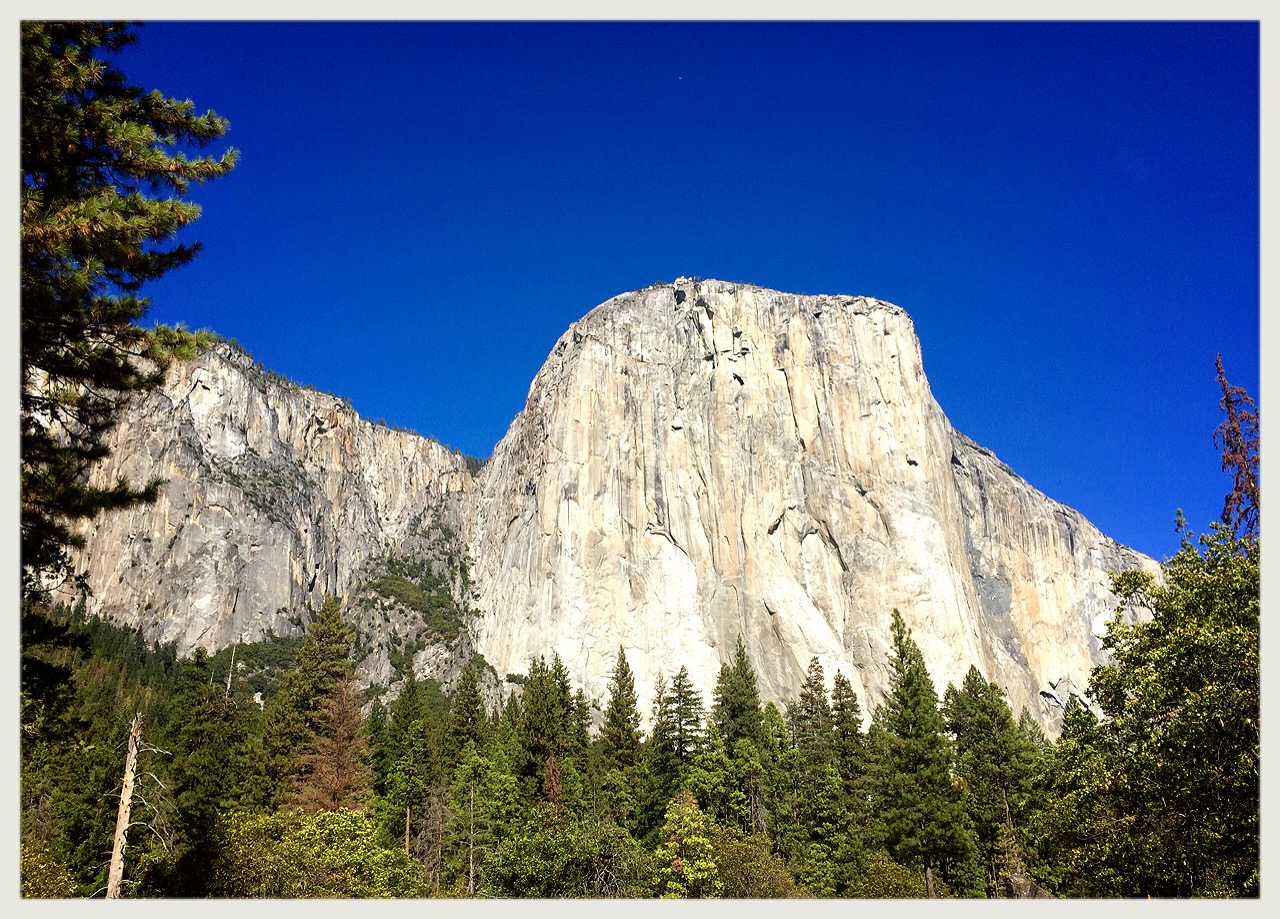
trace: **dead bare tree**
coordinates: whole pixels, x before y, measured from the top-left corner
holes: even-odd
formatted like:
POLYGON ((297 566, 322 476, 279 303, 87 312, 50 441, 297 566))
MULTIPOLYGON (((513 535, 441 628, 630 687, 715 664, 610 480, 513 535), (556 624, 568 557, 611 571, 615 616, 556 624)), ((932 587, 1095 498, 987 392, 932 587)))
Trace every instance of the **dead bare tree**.
MULTIPOLYGON (((142 743, 142 715, 138 711, 131 723, 127 739, 126 757, 109 871, 106 898, 111 899, 119 898, 124 871, 124 857, 127 846, 128 831, 133 824, 131 820, 133 801, 138 779, 138 763, 140 752, 168 753, 142 743)), ((155 832, 167 852, 169 845, 152 820, 145 824, 155 832)), ((139 799, 159 818, 159 811, 145 799, 139 799)), ((146 773, 162 790, 163 785, 153 773, 146 773)))

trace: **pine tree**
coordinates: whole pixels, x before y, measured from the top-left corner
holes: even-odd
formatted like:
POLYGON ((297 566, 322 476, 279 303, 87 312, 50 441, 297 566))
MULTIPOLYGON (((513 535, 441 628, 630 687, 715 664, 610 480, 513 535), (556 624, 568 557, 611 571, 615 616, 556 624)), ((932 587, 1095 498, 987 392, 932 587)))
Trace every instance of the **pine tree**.
POLYGON ((557 652, 549 665, 542 655, 531 663, 521 702, 518 734, 520 750, 520 772, 531 795, 535 796, 540 787, 549 757, 554 753, 564 755, 569 744, 573 704, 567 671, 557 652))
POLYGON ((984 679, 975 667, 971 666, 959 689, 949 686, 944 697, 943 711, 947 729, 954 738, 957 756, 956 773, 965 786, 969 812, 975 829, 980 854, 986 867, 988 896, 1000 896, 1003 888, 1003 866, 1010 861, 1009 847, 1016 843, 1015 831, 1023 825, 1027 800, 1035 766, 1035 752, 1013 719, 1003 691, 999 686, 984 679))
POLYGON ((710 717, 716 724, 727 749, 732 750, 740 739, 747 739, 758 747, 762 744, 763 722, 755 672, 748 659, 741 635, 737 639, 733 662, 721 665, 714 693, 714 702, 710 717))
POLYGON ((673 679, 669 691, 672 731, 670 737, 673 754, 682 771, 692 760, 701 745, 703 733, 703 707, 701 693, 694 687, 686 667, 682 666, 673 679))
POLYGON ((889 855, 900 864, 920 870, 931 888, 937 875, 953 890, 965 894, 981 893, 981 880, 973 877, 977 854, 972 828, 952 772, 954 756, 938 706, 938 699, 921 654, 901 616, 895 608, 891 628, 894 650, 891 660, 892 680, 888 695, 873 717, 874 782, 875 810, 879 825, 879 838, 889 855))
POLYGON ((457 761, 467 743, 472 742, 479 751, 485 747, 489 731, 489 723, 480 689, 481 658, 474 656, 464 666, 450 704, 445 727, 443 748, 446 760, 446 766, 451 768, 457 761))
POLYGON ((175 804, 176 830, 174 869, 164 885, 163 894, 175 896, 205 896, 210 893, 206 885, 220 847, 221 817, 236 804, 242 777, 246 724, 235 699, 220 684, 211 682, 207 652, 198 646, 191 659, 180 668, 171 706, 171 721, 177 721, 169 788, 175 804))
POLYGON ((620 647, 617 661, 609 685, 609 698, 601 731, 601 751, 604 770, 616 769, 624 771, 634 768, 640 744, 640 717, 637 706, 637 696, 634 679, 626 658, 624 650, 620 647))
POLYGON ((832 714, 825 688, 825 673, 817 657, 812 657, 798 700, 787 707, 787 714, 794 742, 804 763, 813 766, 833 765, 835 761, 835 741, 832 714))
POLYGON ((316 761, 309 758, 317 752, 316 741, 325 731, 348 727, 342 721, 344 704, 340 699, 332 709, 334 697, 347 692, 354 680, 354 668, 349 657, 353 642, 352 629, 343 621, 338 600, 330 595, 307 629, 307 635, 298 649, 295 666, 282 677, 280 691, 264 710, 263 743, 267 785, 258 803, 274 808, 293 798, 306 782, 316 761))
POLYGON ((155 499, 159 482, 90 484, 87 472, 107 451, 104 440, 129 394, 157 386, 170 359, 191 356, 212 338, 165 327, 147 330, 139 326, 150 304, 136 293, 145 284, 190 261, 200 250, 199 243, 171 243, 174 233, 198 219, 200 207, 183 199, 191 184, 217 178, 231 171, 238 154, 230 149, 220 157, 188 157, 181 148, 206 145, 222 137, 229 124, 212 112, 196 116, 192 104, 130 86, 122 73, 105 60, 137 41, 133 26, 120 23, 27 20, 21 23, 21 151, 20 256, 21 272, 21 566, 23 596, 39 595, 46 579, 69 574, 68 548, 84 544, 71 527, 106 510, 155 499))
POLYGON ((864 785, 866 750, 865 735, 862 730, 862 711, 857 697, 848 678, 838 671, 833 679, 832 698, 832 715, 835 761, 844 785, 850 808, 860 814, 865 810, 861 801, 864 785))

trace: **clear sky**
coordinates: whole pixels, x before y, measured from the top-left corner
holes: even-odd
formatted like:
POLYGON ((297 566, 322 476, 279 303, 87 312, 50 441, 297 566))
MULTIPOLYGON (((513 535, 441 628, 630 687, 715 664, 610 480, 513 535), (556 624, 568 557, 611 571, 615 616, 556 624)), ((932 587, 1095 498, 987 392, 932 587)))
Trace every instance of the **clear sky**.
POLYGON ((1221 351, 1229 379, 1259 398, 1259 31, 1256 23, 462 23, 150 22, 118 63, 132 81, 226 116, 242 162, 231 175, 195 191, 205 213, 191 234, 207 247, 194 263, 147 287, 154 320, 210 329, 237 340, 268 367, 297 381, 350 399, 361 415, 411 429, 485 458, 523 405, 532 378, 567 325, 610 296, 682 275, 746 282, 793 292, 868 295, 902 305, 914 318, 932 391, 951 421, 1046 494, 1081 511, 1106 534, 1162 560, 1177 550, 1173 514, 1181 507, 1197 532, 1218 516, 1229 484, 1211 440, 1220 417, 1213 359, 1221 351))

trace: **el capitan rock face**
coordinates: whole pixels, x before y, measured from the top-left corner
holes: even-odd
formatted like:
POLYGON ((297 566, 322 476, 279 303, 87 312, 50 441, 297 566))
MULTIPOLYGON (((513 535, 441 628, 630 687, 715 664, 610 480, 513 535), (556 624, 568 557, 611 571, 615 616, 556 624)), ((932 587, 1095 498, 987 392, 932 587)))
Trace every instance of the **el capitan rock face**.
POLYGON ((451 683, 464 656, 478 649, 499 675, 526 672, 531 657, 557 651, 588 696, 603 705, 618 647, 625 648, 646 715, 658 676, 685 666, 709 703, 718 670, 741 633, 766 700, 792 700, 815 654, 830 677, 842 670, 869 710, 888 688, 889 621, 896 606, 912 629, 939 692, 974 664, 1053 730, 1057 705, 1085 686, 1115 604, 1106 572, 1157 564, 1103 536, 1079 514, 1037 492, 989 453, 953 429, 930 393, 910 317, 899 307, 863 297, 793 295, 737 283, 681 280, 614 297, 569 327, 532 383, 527 404, 474 480, 459 457, 431 441, 367 423, 334 398, 282 383, 226 349, 174 370, 163 392, 136 401, 121 426, 104 474, 168 477, 160 502, 101 520, 80 560, 94 593, 89 608, 144 628, 150 637, 218 648, 243 635, 297 630, 300 605, 337 591, 372 650, 360 670, 370 681, 387 682, 390 629, 413 631, 414 610, 368 597, 376 564, 423 540, 423 528, 438 525, 468 551, 470 564, 447 580, 464 615, 459 635, 426 637, 412 655, 415 671, 451 683))
POLYGON ((594 698, 604 698, 618 647, 624 647, 643 703, 652 698, 656 676, 685 666, 707 694, 741 633, 766 699, 794 699, 811 657, 817 655, 828 677, 842 670, 866 704, 878 702, 888 685, 889 623, 895 606, 912 629, 938 688, 961 681, 971 663, 1009 690, 1011 704, 1047 716, 1045 693, 1084 687, 1100 650, 1098 638, 1116 605, 1106 571, 1155 563, 1103 536, 1079 514, 1035 491, 990 454, 953 430, 929 391, 911 319, 899 307, 862 297, 790 295, 747 285, 682 280, 610 299, 568 329, 533 382, 527 404, 482 471, 467 521, 482 624, 478 646, 499 672, 523 670, 529 656, 556 650, 594 698))

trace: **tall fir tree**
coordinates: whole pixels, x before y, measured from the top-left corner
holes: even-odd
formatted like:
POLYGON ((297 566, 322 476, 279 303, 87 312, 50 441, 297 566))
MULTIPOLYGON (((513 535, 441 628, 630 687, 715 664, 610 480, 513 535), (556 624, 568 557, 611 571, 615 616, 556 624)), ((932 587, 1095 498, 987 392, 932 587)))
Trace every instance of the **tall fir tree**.
POLYGON ((331 700, 349 689, 355 671, 350 656, 353 640, 352 629, 343 621, 339 600, 327 595, 316 617, 308 624, 306 636, 297 651, 295 665, 281 680, 280 690, 263 712, 263 769, 265 781, 258 796, 258 804, 274 809, 294 799, 311 774, 315 761, 310 759, 317 751, 316 743, 320 733, 340 725, 330 719, 342 716, 341 710, 331 710, 331 700))
POLYGON ((220 683, 212 682, 206 649, 196 648, 190 660, 180 666, 171 706, 171 733, 174 739, 173 759, 169 771, 170 791, 175 807, 175 839, 172 843, 172 870, 154 871, 147 884, 152 893, 170 896, 200 897, 209 895, 208 881, 221 846, 222 816, 239 804, 239 790, 245 768, 247 722, 236 698, 220 683))
POLYGON ((624 772, 635 767, 641 737, 638 701, 633 674, 627 662, 624 649, 619 647, 618 657, 609 685, 609 696, 600 737, 603 766, 605 770, 616 769, 624 772))
POLYGON ((988 897, 1002 896, 1009 871, 1022 863, 1015 853, 1017 832, 1024 824, 1036 762, 1036 751, 1014 721, 1003 690, 997 685, 984 679, 975 666, 971 666, 959 688, 949 686, 944 696, 943 711, 947 728, 954 740, 957 757, 956 773, 963 783, 981 857, 986 871, 988 897))
POLYGON ((231 149, 217 157, 189 157, 183 149, 208 145, 224 136, 229 124, 211 111, 197 116, 191 103, 134 87, 108 59, 137 41, 136 28, 128 23, 26 20, 20 27, 21 92, 20 277, 21 303, 21 581, 24 596, 40 596, 48 579, 61 580, 70 573, 67 549, 84 543, 71 527, 104 511, 155 499, 159 481, 92 484, 88 470, 108 452, 104 440, 129 394, 157 386, 173 357, 189 357, 213 338, 161 326, 147 330, 139 325, 150 305, 138 292, 143 285, 188 262, 201 250, 198 242, 173 243, 175 233, 198 218, 201 208, 185 199, 191 185, 220 177, 231 171, 239 154, 231 149))
POLYGON ((848 678, 838 670, 833 679, 831 701, 835 762, 843 782, 850 808, 858 813, 860 819, 864 814, 865 806, 866 739, 862 726, 862 708, 848 678))
POLYGON ((452 769, 469 741, 479 750, 483 750, 487 741, 490 726, 480 688, 481 658, 473 656, 464 666, 451 700, 445 726, 443 747, 446 760, 446 767, 452 769))
POLYGON ((936 692, 921 654, 898 610, 893 610, 891 629, 894 650, 890 662, 892 672, 889 693, 873 718, 874 781, 873 788, 879 841, 896 862, 921 871, 932 894, 937 877, 945 881, 950 890, 961 895, 981 895, 982 885, 973 830, 953 774, 954 755, 938 705, 936 692))
POLYGON ((758 747, 762 745, 763 721, 755 672, 749 661, 741 635, 737 639, 733 661, 721 665, 713 696, 714 700, 710 716, 717 726, 726 748, 732 750, 739 740, 747 739, 758 747))

